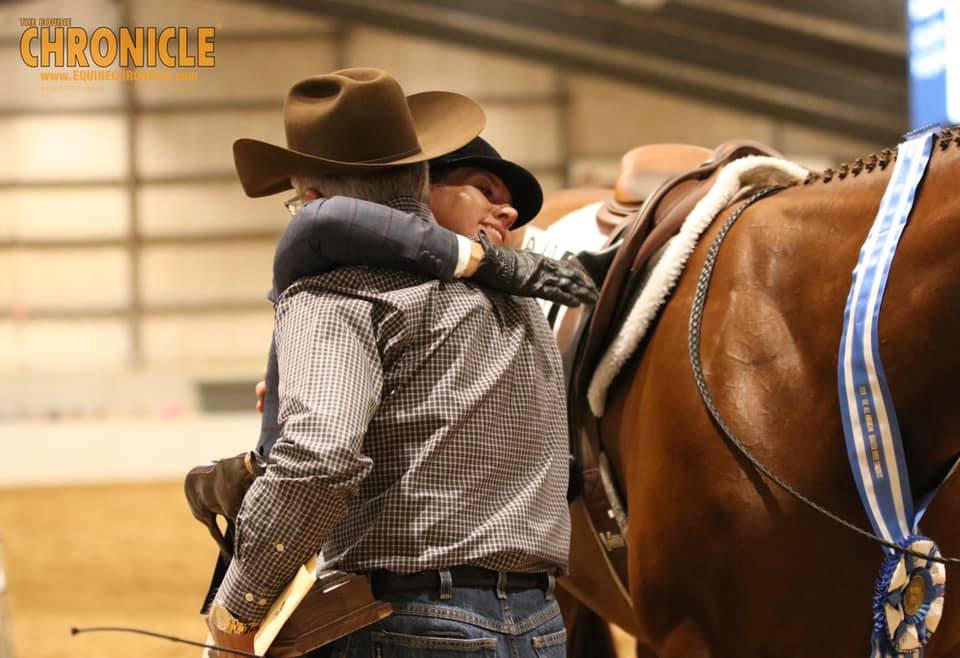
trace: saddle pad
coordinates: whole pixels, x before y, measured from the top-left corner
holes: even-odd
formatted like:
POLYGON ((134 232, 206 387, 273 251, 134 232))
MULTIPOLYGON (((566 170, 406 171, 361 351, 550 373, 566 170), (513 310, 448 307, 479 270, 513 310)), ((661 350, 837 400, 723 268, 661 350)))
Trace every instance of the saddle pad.
POLYGON ((795 163, 767 156, 748 156, 733 161, 722 169, 713 187, 697 204, 685 220, 679 232, 667 245, 661 258, 653 267, 645 285, 634 302, 617 335, 606 350, 592 376, 587 395, 591 411, 595 417, 602 417, 610 384, 643 339, 647 329, 661 307, 666 302, 696 245, 699 237, 718 214, 740 195, 753 188, 773 184, 787 184, 804 180, 809 171, 795 163))

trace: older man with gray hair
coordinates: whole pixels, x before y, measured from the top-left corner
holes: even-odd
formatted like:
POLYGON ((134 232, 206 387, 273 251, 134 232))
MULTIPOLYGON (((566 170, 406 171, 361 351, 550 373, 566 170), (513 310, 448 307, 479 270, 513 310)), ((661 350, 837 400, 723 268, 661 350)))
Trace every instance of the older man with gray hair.
MULTIPOLYGON (((554 577, 566 570, 568 546, 566 413, 560 359, 549 328, 536 302, 479 288, 463 281, 445 282, 394 270, 349 266, 325 274, 301 278, 281 292, 275 313, 282 434, 271 451, 272 462, 248 490, 238 515, 235 552, 210 614, 218 644, 249 651, 254 629, 299 566, 320 550, 329 567, 369 575, 376 597, 392 604, 395 614, 332 645, 334 655, 434 655, 439 651, 487 651, 526 657, 546 648, 562 656, 564 627, 552 595, 554 577)), ((306 79, 293 87, 284 106, 289 149, 245 139, 234 148, 241 180, 251 197, 277 193, 296 181, 302 196, 349 216, 364 202, 384 202, 384 231, 394 212, 413 212, 425 222, 435 221, 426 203, 427 160, 466 145, 483 128, 483 113, 475 103, 454 93, 432 92, 405 97, 395 79, 377 69, 351 69, 306 79)), ((456 197, 469 222, 447 227, 468 234, 491 222, 507 227, 515 210, 507 204, 484 204, 468 196, 456 197)))

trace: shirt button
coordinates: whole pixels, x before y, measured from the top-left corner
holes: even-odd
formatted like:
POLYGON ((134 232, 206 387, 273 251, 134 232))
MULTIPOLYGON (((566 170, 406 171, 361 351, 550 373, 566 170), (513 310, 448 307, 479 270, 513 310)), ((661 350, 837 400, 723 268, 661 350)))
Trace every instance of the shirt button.
POLYGON ((245 600, 249 602, 254 602, 255 598, 253 594, 249 592, 247 592, 244 596, 245 600))
POLYGON ((283 543, 277 543, 275 546, 277 552, 282 552, 286 549, 283 543))
POLYGON ((261 598, 258 600, 258 604, 261 606, 267 605, 268 602, 266 598, 261 598))

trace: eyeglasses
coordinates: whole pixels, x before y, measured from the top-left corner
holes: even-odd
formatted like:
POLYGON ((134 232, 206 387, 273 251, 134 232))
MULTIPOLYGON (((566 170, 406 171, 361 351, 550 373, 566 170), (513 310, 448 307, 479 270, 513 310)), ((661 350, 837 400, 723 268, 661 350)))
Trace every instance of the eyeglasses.
POLYGON ((284 205, 291 217, 295 216, 304 206, 304 202, 298 195, 284 201, 284 205))

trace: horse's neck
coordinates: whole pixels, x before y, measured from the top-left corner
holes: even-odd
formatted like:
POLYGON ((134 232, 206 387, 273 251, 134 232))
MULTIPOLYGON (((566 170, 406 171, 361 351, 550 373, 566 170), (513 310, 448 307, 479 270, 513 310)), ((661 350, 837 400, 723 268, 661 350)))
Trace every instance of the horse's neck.
MULTIPOLYGON (((953 430, 960 422, 960 394, 953 381, 960 367, 960 351, 955 348, 960 329, 960 313, 955 302, 960 294, 960 269, 955 258, 960 249, 960 196, 955 193, 960 174, 960 139, 941 147, 937 143, 895 254, 880 309, 879 330, 879 350, 900 427, 913 497, 919 499, 938 485, 948 466, 960 452, 960 434, 953 430)), ((876 214, 893 169, 892 163, 885 171, 823 183, 819 181, 797 189, 783 213, 837 236, 837 248, 823 251, 831 256, 822 260, 823 271, 841 283, 832 295, 846 300, 852 267, 857 261, 861 245, 876 218, 876 214)), ((836 313, 811 309, 811 313, 819 316, 823 327, 837 327, 836 313)), ((820 280, 824 275, 811 271, 811 275, 820 280)))
MULTIPOLYGON (((829 175, 819 175, 811 182, 798 186, 778 196, 779 199, 788 198, 797 202, 795 210, 805 225, 813 224, 829 231, 847 232, 851 230, 862 238, 871 227, 882 197, 893 171, 896 160, 892 160, 885 168, 877 166, 870 171, 862 170, 856 175, 847 172, 841 179, 840 174, 833 172, 829 175)), ((940 212, 956 216, 958 198, 953 194, 943 193, 955 186, 960 172, 960 142, 954 142, 944 149, 934 145, 934 152, 917 200, 918 209, 914 211, 913 216, 925 214, 918 207, 935 201, 940 212)), ((767 202, 763 205, 770 205, 775 202, 767 202)))
MULTIPOLYGON (((861 246, 873 222, 893 168, 892 163, 885 168, 796 186, 758 203, 742 219, 723 247, 717 273, 721 275, 711 287, 709 305, 723 305, 735 293, 741 300, 718 314, 724 320, 705 323, 704 332, 712 337, 717 353, 738 351, 737 343, 752 342, 751 352, 767 354, 797 372, 802 382, 816 382, 818 399, 836 398, 836 362, 845 302, 861 246), (751 299, 758 301, 767 315, 754 313, 751 299)), ((935 153, 892 269, 880 321, 880 350, 900 420, 915 493, 921 494, 951 456, 960 450, 960 439, 944 431, 944 427, 960 425, 960 402, 949 373, 960 371, 960 350, 952 349, 960 329, 960 317, 954 300, 960 291, 960 269, 952 264, 960 246, 960 197, 951 190, 960 176, 960 148, 935 153)), ((663 333, 685 336, 694 286, 681 284, 649 341, 661 353, 649 360, 646 353, 628 363, 612 388, 602 431, 616 471, 623 474, 624 447, 617 442, 639 438, 618 429, 637 423, 638 402, 654 388, 675 386, 678 366, 690 369, 684 340, 665 339, 663 333)), ((789 387, 793 373, 730 369, 728 373, 744 378, 780 377, 777 382, 789 387)), ((822 422, 839 431, 839 413, 830 417, 832 407, 821 413, 822 422)), ((685 280, 696 280, 704 259, 695 257, 685 280)))
POLYGON ((881 353, 902 428, 914 495, 922 495, 938 476, 945 462, 960 451, 960 434, 953 430, 960 422, 960 396, 953 379, 960 368, 960 351, 955 348, 960 331, 960 314, 956 301, 960 293, 960 268, 955 257, 960 251, 960 197, 955 190, 960 177, 960 146, 955 141, 943 151, 937 146, 894 260, 880 318, 881 353), (891 353, 889 362, 884 350, 891 353))

